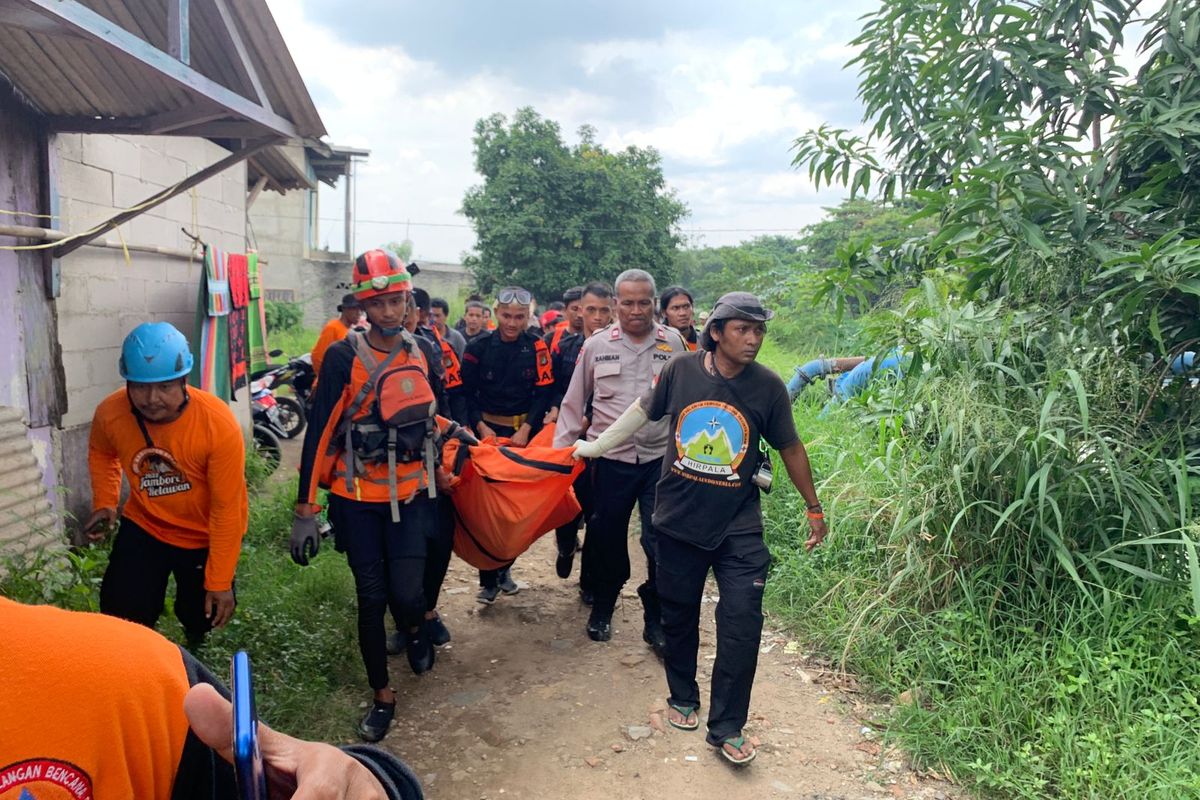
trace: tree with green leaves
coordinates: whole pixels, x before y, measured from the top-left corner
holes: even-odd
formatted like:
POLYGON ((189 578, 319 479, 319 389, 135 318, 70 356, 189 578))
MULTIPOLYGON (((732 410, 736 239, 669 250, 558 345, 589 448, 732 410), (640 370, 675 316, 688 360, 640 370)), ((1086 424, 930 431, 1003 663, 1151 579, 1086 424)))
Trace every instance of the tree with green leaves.
POLYGON ((413 247, 413 242, 407 238, 401 242, 392 241, 382 246, 382 248, 393 253, 404 263, 408 263, 412 255, 413 247))
POLYGON ((461 211, 471 221, 477 236, 477 252, 463 258, 481 291, 489 292, 510 283, 524 286, 543 299, 555 299, 564 289, 595 279, 611 280, 624 269, 635 265, 650 270, 664 285, 674 279, 674 250, 681 240, 677 229, 688 210, 664 181, 659 154, 652 148, 629 147, 612 153, 596 142, 594 129, 583 127, 576 146, 565 145, 558 125, 530 108, 521 108, 510 120, 500 113, 478 121, 475 128, 475 166, 484 183, 467 191, 461 211))
POLYGON ((1194 242, 1200 234, 1196 202, 1200 164, 1200 7, 1194 2, 1166 0, 1144 16, 1140 0, 1065 0, 1058 2, 967 0, 927 3, 916 0, 888 0, 870 16, 856 41, 867 134, 824 126, 797 139, 795 162, 819 183, 841 182, 855 193, 876 189, 881 200, 916 202, 937 222, 935 230, 882 253, 851 253, 832 280, 861 293, 864 274, 876 282, 902 272, 947 268, 964 277, 967 297, 1006 296, 1087 310, 1111 301, 1120 313, 1110 321, 1152 340, 1159 351, 1200 334, 1200 253, 1194 242), (1135 58, 1140 64, 1131 76, 1123 65, 1135 58))

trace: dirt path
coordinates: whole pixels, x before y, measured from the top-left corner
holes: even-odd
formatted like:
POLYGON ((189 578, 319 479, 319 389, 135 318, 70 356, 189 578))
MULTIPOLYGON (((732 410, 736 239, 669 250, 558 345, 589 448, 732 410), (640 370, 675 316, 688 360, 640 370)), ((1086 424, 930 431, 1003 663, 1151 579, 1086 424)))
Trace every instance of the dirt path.
MULTIPOLYGON (((848 711, 847 696, 821 685, 820 672, 805 668, 803 657, 776 632, 765 635, 747 733, 762 740, 758 759, 746 769, 735 770, 704 742, 703 732, 653 731, 645 738, 653 713, 664 708, 665 680, 659 662, 641 640, 641 609, 633 589, 642 578, 635 574, 615 615, 613 640, 603 645, 589 641, 584 630, 587 609, 578 602, 575 578, 563 582, 553 573, 554 539, 548 535, 519 560, 513 572, 523 591, 487 607, 475 603, 476 572, 456 558, 452 563, 440 609, 455 639, 440 652, 435 670, 421 678, 412 675, 403 656, 392 659, 393 684, 399 692, 398 721, 383 743, 413 766, 433 800, 524 798, 648 798, 669 795, 727 800, 754 797, 854 800, 861 798, 944 798, 958 795, 948 785, 918 778, 893 754, 883 754, 848 711)), ((715 585, 710 583, 703 614, 700 679, 705 705, 714 650, 713 616, 715 585)))

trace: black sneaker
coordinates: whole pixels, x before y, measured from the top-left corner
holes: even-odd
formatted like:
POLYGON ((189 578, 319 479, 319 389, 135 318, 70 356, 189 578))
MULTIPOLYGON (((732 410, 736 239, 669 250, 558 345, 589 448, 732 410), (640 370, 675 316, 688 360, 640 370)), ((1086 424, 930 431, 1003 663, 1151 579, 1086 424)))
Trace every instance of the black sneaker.
POLYGON ((385 703, 375 700, 371 708, 358 726, 358 733, 363 740, 372 743, 380 741, 387 733, 395 714, 395 702, 385 703))
POLYGON ((607 615, 599 612, 594 608, 589 617, 587 628, 587 634, 593 641, 602 642, 610 641, 612 635, 611 626, 611 615, 607 615))
POLYGON ((559 549, 556 561, 556 573, 560 579, 568 579, 571 573, 575 554, 578 549, 578 540, 576 540, 569 550, 565 552, 559 549))
POLYGON ((510 568, 506 568, 500 572, 498 579, 498 586, 505 595, 516 595, 520 590, 518 585, 512 578, 510 568))
POLYGON ((433 646, 438 647, 443 646, 451 641, 451 635, 440 616, 425 620, 425 632, 430 641, 433 646))
POLYGON ((406 646, 407 659, 414 674, 420 675, 431 670, 434 666, 436 653, 429 638, 418 633, 410 634, 406 646))
POLYGON ((401 654, 405 649, 407 641, 406 634, 400 631, 395 631, 388 635, 386 642, 386 650, 389 655, 393 656, 401 654))
POLYGON ((667 644, 664 632, 660 622, 651 620, 646 620, 643 633, 643 640, 650 646, 657 657, 661 660, 665 659, 667 644))
POLYGON ((493 604, 500 594, 500 586, 494 586, 492 587, 481 587, 476 598, 477 602, 487 605, 493 604))

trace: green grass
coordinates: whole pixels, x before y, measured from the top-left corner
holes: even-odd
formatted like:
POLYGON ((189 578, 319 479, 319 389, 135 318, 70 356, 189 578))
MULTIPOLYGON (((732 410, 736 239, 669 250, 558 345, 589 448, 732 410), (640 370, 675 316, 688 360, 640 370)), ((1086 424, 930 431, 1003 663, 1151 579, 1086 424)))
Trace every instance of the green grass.
MULTIPOLYGON (((358 705, 369 693, 357 646, 355 593, 351 573, 329 540, 308 567, 298 567, 286 553, 296 489, 294 480, 288 483, 267 482, 265 474, 250 457, 246 474, 252 489, 249 526, 238 567, 236 586, 238 605, 235 617, 225 629, 213 632, 197 656, 218 676, 227 677, 232 652, 244 648, 251 656, 255 675, 257 700, 261 718, 279 730, 305 738, 334 742, 353 739, 358 705)), ((77 610, 98 611, 99 585, 108 561, 109 544, 29 558, 9 559, 0 567, 0 595, 27 603, 46 603, 77 610)), ((183 630, 172 615, 173 580, 166 608, 157 629, 175 642, 183 644, 183 630)))
MULTIPOLYGON (((1200 627, 1185 583, 1150 583, 1095 559, 1088 551, 1095 537, 1126 531, 1112 510, 1129 509, 1128 537, 1143 529, 1141 520, 1170 520, 1176 489, 1169 463, 1129 445, 1102 459, 1080 459, 1078 446, 1037 449, 1049 440, 1086 441, 1089 428, 1103 429, 1107 441, 1121 441, 1119 405, 1110 405, 1101 388, 1085 387, 1093 406, 1081 422, 1069 387, 1058 395, 1063 404, 1039 411, 1046 389, 1027 385, 1034 418, 1032 433, 1012 424, 1025 414, 1015 395, 1009 405, 990 405, 986 386, 965 386, 959 379, 927 387, 922 415, 891 415, 888 392, 819 417, 825 397, 814 386, 796 407, 797 426, 809 451, 832 533, 823 546, 807 555, 802 502, 790 484, 765 499, 766 534, 775 560, 766 600, 769 611, 808 643, 886 698, 912 689, 921 702, 897 708, 885 724, 888 738, 912 754, 917 763, 953 776, 982 796, 1001 798, 1200 798, 1200 659, 1200 627), (1081 576, 1076 581, 1057 553, 1059 537, 1081 576), (986 501, 1011 510, 1003 525, 980 504, 986 501), (1038 412, 1055 424, 1045 433, 1037 433, 1038 412), (1025 453, 1036 456, 1036 468, 1022 475, 1025 453), (1064 515, 1039 517, 1039 503, 1064 515), (1022 496, 1024 480, 1035 488, 1024 502, 1022 496)), ((761 359, 786 376, 802 358, 768 346, 761 359)), ((1150 565, 1170 566, 1165 551, 1144 546, 1150 565)))
POLYGON ((286 357, 291 358, 309 352, 319 336, 320 331, 297 327, 293 327, 285 329, 269 331, 268 340, 270 350, 279 349, 283 351, 286 357))

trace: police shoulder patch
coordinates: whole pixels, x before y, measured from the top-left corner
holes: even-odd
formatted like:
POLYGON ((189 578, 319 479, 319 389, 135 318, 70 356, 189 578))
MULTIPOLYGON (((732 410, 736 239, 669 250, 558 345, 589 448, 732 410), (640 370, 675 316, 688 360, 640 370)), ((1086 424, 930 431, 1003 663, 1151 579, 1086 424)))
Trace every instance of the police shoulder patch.
POLYGON ((617 340, 620 338, 621 334, 620 328, 616 326, 613 326, 610 332, 609 336, 610 340, 617 340))

